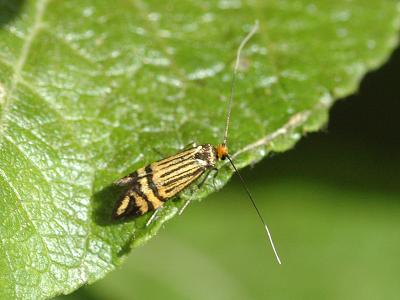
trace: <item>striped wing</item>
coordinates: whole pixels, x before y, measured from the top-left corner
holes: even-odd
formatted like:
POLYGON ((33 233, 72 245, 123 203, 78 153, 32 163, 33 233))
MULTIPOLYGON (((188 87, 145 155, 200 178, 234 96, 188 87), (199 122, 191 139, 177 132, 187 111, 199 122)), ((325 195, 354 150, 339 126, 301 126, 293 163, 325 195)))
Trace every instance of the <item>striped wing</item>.
POLYGON ((199 178, 208 167, 207 162, 200 159, 195 155, 203 149, 201 145, 181 152, 151 164, 132 173, 116 182, 116 184, 128 187, 117 202, 114 209, 113 218, 118 219, 124 217, 137 216, 158 208, 166 201, 172 198, 199 178))
POLYGON ((164 199, 168 199, 173 197, 199 178, 208 167, 207 162, 201 160, 195 157, 201 148, 199 145, 198 147, 192 148, 162 160, 151 164, 150 166, 153 173, 152 176, 153 181, 157 188, 159 195, 164 199))

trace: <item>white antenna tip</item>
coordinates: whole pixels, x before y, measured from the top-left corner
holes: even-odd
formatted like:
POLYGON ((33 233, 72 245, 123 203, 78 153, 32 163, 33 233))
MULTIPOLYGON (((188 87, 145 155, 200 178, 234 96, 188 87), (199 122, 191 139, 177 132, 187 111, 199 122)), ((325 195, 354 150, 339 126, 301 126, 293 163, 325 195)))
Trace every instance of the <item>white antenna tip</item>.
POLYGON ((273 242, 272 237, 268 228, 266 224, 265 227, 265 229, 267 234, 272 248, 277 261, 280 266, 282 264, 279 256, 276 250, 275 246, 273 242))

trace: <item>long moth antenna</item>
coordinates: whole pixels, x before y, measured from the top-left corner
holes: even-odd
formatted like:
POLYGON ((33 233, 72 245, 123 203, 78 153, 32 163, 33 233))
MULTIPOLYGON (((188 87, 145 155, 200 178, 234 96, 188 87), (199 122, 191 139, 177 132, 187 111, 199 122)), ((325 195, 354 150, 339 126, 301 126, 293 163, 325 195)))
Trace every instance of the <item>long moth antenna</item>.
POLYGON ((234 86, 236 78, 236 74, 239 67, 241 51, 245 45, 257 31, 259 26, 259 23, 257 19, 251 30, 242 41, 238 48, 236 57, 236 61, 232 77, 230 88, 230 97, 227 110, 226 120, 226 124, 224 133, 223 144, 227 146, 227 139, 229 126, 230 122, 230 118, 232 105, 234 94, 234 86))
POLYGON ((260 220, 264 226, 265 231, 272 248, 278 263, 281 264, 281 261, 276 249, 273 241, 272 236, 267 225, 262 216, 260 211, 257 206, 245 182, 243 178, 231 159, 229 155, 225 157, 228 158, 236 173, 240 179, 244 188, 250 199, 252 204, 256 211, 258 215, 260 220))
POLYGON ((258 216, 264 227, 267 237, 272 248, 275 256, 278 263, 281 264, 281 261, 276 249, 273 241, 272 236, 267 225, 262 216, 260 211, 257 206, 243 178, 238 170, 234 164, 231 158, 228 153, 227 142, 228 131, 230 122, 230 118, 232 106, 234 95, 234 88, 236 77, 240 62, 240 56, 242 50, 246 44, 257 31, 259 26, 257 19, 254 25, 251 30, 242 41, 238 48, 237 52, 236 61, 232 77, 230 88, 230 96, 227 110, 226 119, 226 123, 224 135, 223 143, 217 147, 218 157, 223 160, 227 158, 234 169, 240 180, 247 194, 250 199, 252 204, 256 211, 258 216))

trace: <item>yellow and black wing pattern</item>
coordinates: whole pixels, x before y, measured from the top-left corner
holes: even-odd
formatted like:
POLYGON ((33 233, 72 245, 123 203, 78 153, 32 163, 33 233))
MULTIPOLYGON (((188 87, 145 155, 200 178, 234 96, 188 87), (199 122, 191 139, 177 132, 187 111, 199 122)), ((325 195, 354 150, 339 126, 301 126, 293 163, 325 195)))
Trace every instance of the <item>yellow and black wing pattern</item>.
POLYGON ((211 144, 204 144, 186 149, 176 154, 150 164, 122 178, 116 182, 117 185, 126 186, 127 188, 116 202, 112 218, 117 219, 142 215, 149 211, 154 210, 163 205, 164 202, 172 198, 199 178, 208 169, 213 168, 218 160, 216 150, 211 144))

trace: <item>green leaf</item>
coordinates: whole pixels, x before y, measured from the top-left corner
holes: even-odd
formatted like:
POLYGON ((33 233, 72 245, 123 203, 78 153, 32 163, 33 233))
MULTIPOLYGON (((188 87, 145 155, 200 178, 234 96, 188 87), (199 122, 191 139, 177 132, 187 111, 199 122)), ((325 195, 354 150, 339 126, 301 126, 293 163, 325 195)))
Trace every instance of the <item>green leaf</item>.
MULTIPOLYGON (((319 129, 326 121, 329 108, 335 100, 355 91, 363 75, 383 62, 397 43, 400 11, 398 1, 314 1, 313 5, 305 1, 217 1, 186 2, 132 1, 89 1, 81 2, 40 0, 27 2, 2 0, 0 4, 0 184, 1 215, 0 298, 43 298, 70 292, 84 284, 93 282, 118 266, 133 246, 140 245, 154 235, 165 221, 174 216, 183 204, 183 200, 169 201, 150 228, 145 226, 147 215, 128 222, 114 223, 110 221, 111 209, 120 192, 112 184, 117 178, 161 157, 155 149, 168 156, 192 141, 216 144, 222 140, 230 76, 237 46, 257 18, 261 29, 244 51, 243 67, 237 81, 229 140, 230 149, 239 168, 258 161, 270 151, 283 151, 291 147, 305 132, 319 129)), ((218 174, 217 188, 221 188, 233 172, 224 166, 218 174)), ((201 199, 215 188, 210 184, 195 194, 201 199)))

